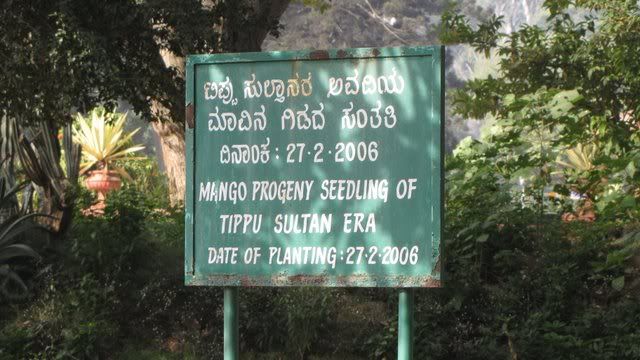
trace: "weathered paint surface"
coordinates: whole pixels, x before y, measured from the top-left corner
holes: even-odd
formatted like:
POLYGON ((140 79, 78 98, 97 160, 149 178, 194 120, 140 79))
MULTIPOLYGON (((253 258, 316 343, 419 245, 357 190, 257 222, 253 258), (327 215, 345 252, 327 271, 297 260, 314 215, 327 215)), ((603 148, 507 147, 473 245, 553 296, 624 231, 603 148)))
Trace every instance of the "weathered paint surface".
POLYGON ((188 57, 186 97, 187 183, 185 226, 185 283, 191 285, 255 286, 441 287, 441 230, 442 226, 443 67, 444 49, 440 47, 415 47, 411 48, 351 49, 285 52, 197 55, 188 57), (202 182, 307 180, 314 180, 314 196, 308 201, 279 202, 246 200, 238 203, 199 201, 199 186, 202 182), (239 260, 248 247, 260 247, 263 258, 269 256, 269 247, 336 247, 336 265, 302 264, 276 265, 265 262, 254 264, 215 264, 208 263, 208 247, 240 247, 239 260), (352 201, 322 200, 318 196, 321 181, 328 179, 383 179, 389 179, 389 201, 375 200, 352 201), (369 94, 328 96, 330 77, 346 78, 354 75, 356 69, 361 80, 365 75, 379 76, 395 72, 405 80, 405 91, 401 94, 369 94), (268 98, 244 98, 243 83, 251 79, 290 79, 296 74, 301 78, 311 75, 313 90, 310 96, 288 97, 281 102, 268 98), (392 129, 344 129, 339 126, 344 109, 353 104, 354 109, 375 107, 378 102, 395 107, 399 124, 392 129), (297 234, 277 234, 272 230, 276 214, 299 214, 304 213, 333 213, 334 221, 331 233, 297 234), (211 132, 208 128, 211 112, 258 112, 263 105, 268 123, 264 132, 211 132), (263 145, 268 136, 271 159, 267 164, 220 164, 220 146, 235 144, 263 145), (300 110, 306 106, 316 110, 323 103, 326 127, 318 130, 282 130, 281 119, 284 109, 300 110), (375 161, 334 162, 336 143, 377 141, 379 155, 375 161), (262 229, 257 233, 223 233, 219 218, 220 214, 246 214, 263 214, 262 229), (367 233, 346 233, 342 231, 344 213, 375 213, 376 231, 367 233), (223 82, 228 76, 233 86, 236 104, 206 98, 203 90, 207 82, 223 82), (381 254, 385 247, 409 248, 419 246, 418 262, 382 264, 381 254), (418 186, 412 199, 397 199, 391 194, 396 190, 390 185, 407 178, 416 178, 418 186), (355 264, 346 264, 347 248, 356 247, 377 248, 376 258, 355 264), (306 143, 304 161, 290 164, 285 161, 287 144, 306 143), (323 144, 324 162, 311 162, 317 142, 323 144))

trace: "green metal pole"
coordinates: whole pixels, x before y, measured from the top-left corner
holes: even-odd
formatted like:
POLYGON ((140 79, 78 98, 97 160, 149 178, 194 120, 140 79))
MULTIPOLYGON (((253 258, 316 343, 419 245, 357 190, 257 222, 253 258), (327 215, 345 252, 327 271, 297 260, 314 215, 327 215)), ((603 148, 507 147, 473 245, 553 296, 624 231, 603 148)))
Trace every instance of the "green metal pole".
POLYGON ((399 293, 398 322, 398 353, 397 360, 413 360, 413 329, 414 295, 413 289, 401 289, 399 293))
POLYGON ((239 360, 239 329, 238 320, 239 316, 238 311, 238 289, 234 287, 225 287, 224 290, 224 360, 239 360))

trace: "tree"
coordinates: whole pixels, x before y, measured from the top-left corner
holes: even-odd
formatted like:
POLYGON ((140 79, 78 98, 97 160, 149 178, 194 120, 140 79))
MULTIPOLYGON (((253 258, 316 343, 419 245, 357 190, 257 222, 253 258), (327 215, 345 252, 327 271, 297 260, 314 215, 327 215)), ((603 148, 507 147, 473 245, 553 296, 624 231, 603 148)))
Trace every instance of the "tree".
MULTIPOLYGON (((185 17, 176 22, 175 14, 181 13, 179 8, 172 8, 168 16, 161 15, 157 26, 170 35, 169 41, 156 40, 162 60, 166 68, 174 71, 173 77, 179 85, 169 98, 161 99, 153 99, 152 104, 152 113, 161 120, 153 123, 154 129, 161 138, 162 156, 169 181, 170 194, 172 205, 184 199, 186 171, 185 171, 184 112, 183 102, 184 86, 184 71, 185 55, 191 53, 259 51, 264 38, 270 33, 277 33, 279 18, 289 4, 289 0, 266 1, 248 1, 203 1, 203 9, 210 12, 216 21, 213 25, 207 24, 201 31, 215 40, 201 49, 190 49, 181 44, 183 32, 187 32, 187 38, 198 39, 198 33, 190 34, 190 17, 185 17)), ((176 6, 173 1, 164 1, 169 6, 176 6)))
POLYGON ((638 216, 636 205, 640 197, 639 174, 635 169, 640 165, 640 71, 640 59, 634 55, 640 53, 640 6, 636 1, 618 0, 605 2, 585 1, 547 1, 545 5, 549 12, 548 28, 537 26, 525 26, 510 34, 500 34, 501 18, 493 18, 474 29, 462 15, 446 14, 443 21, 443 39, 448 42, 463 42, 472 44, 477 50, 489 55, 493 50, 499 57, 499 75, 470 81, 454 95, 455 111, 466 117, 492 119, 480 141, 466 141, 457 151, 460 171, 496 172, 507 183, 523 176, 539 190, 539 195, 549 186, 567 199, 572 191, 582 198, 577 206, 595 206, 602 215, 630 217, 638 216), (582 164, 567 165, 567 157, 582 157, 582 164))
POLYGON ((0 107, 8 118, 17 119, 20 124, 30 124, 45 121, 58 125, 70 122, 75 111, 87 111, 97 104, 113 105, 117 100, 126 100, 147 119, 153 121, 154 128, 162 138, 162 153, 168 177, 172 204, 181 201, 184 193, 184 59, 187 54, 244 51, 258 51, 266 34, 278 32, 278 21, 290 0, 260 1, 190 0, 178 2, 167 0, 116 0, 107 2, 95 0, 61 0, 53 1, 37 0, 28 2, 18 1, 5 1, 0 8, 0 53, 3 58, 0 67, 0 107))

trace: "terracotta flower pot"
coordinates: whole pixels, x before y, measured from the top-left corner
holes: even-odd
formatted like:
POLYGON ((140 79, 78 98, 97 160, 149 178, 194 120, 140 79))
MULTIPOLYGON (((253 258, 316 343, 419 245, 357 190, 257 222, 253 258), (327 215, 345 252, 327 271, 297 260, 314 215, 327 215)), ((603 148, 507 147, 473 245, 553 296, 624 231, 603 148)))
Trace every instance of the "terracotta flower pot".
POLYGON ((109 191, 115 190, 120 188, 122 183, 118 173, 114 171, 95 170, 89 172, 89 176, 85 179, 85 184, 87 188, 98 193, 98 198, 97 203, 94 204, 89 208, 83 211, 86 215, 101 216, 104 214, 106 195, 109 191))
POLYGON ((110 191, 115 190, 120 188, 122 183, 118 173, 114 171, 96 170, 89 172, 89 177, 85 180, 85 184, 87 188, 96 192, 101 193, 106 193, 110 191))
POLYGON ((563 213, 561 217, 563 222, 582 221, 587 222, 591 222, 595 221, 597 217, 595 211, 593 202, 589 198, 579 205, 574 213, 563 213))

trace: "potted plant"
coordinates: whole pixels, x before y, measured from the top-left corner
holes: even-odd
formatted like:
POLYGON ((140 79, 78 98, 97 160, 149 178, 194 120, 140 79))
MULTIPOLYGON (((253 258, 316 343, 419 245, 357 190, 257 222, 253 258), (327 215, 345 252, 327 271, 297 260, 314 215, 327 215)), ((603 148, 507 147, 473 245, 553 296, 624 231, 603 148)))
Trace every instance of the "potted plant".
POLYGON ((84 161, 81 165, 80 174, 89 174, 84 183, 88 189, 95 191, 98 195, 98 203, 92 208, 93 212, 101 213, 104 208, 104 202, 108 192, 121 187, 121 177, 131 179, 126 171, 121 167, 116 166, 116 161, 121 160, 130 154, 145 149, 140 145, 130 145, 130 140, 139 129, 129 132, 124 132, 124 125, 127 114, 114 112, 110 113, 101 107, 93 109, 85 118, 79 112, 76 117, 77 125, 74 129, 74 138, 81 146, 85 155, 84 161))

